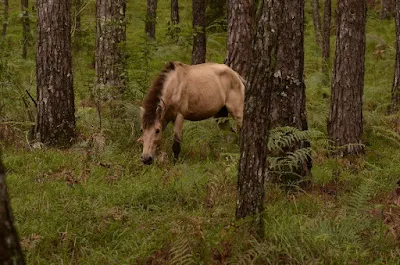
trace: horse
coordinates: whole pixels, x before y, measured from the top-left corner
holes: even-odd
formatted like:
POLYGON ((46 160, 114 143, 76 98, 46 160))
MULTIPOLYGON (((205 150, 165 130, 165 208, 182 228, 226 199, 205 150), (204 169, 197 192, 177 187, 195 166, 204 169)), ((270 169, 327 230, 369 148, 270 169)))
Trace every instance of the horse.
POLYGON ((228 113, 235 119, 239 131, 242 125, 244 104, 245 82, 241 76, 227 65, 215 63, 206 63, 194 65, 187 65, 181 62, 176 61, 167 63, 162 71, 154 80, 146 95, 140 108, 141 126, 141 130, 142 134, 138 140, 143 146, 143 152, 141 158, 143 164, 150 165, 154 160, 162 138, 162 133, 168 124, 173 121, 174 127, 174 133, 172 149, 174 154, 174 160, 176 161, 181 150, 182 132, 183 120, 198 121, 210 118, 228 117, 228 113))

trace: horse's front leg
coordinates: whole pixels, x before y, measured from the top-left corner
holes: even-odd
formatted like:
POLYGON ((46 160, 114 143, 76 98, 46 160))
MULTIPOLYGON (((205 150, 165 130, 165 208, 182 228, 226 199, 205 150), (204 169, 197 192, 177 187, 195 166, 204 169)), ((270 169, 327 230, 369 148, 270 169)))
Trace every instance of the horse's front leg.
POLYGON ((174 155, 174 162, 176 162, 178 158, 179 154, 181 150, 182 131, 182 129, 184 118, 182 114, 178 114, 174 122, 174 136, 173 143, 172 147, 174 155))

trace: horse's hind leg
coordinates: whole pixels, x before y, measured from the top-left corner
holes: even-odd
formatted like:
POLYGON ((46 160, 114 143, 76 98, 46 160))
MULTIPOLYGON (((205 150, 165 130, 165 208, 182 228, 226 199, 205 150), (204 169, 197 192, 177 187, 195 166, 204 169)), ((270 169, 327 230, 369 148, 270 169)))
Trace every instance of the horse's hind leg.
POLYGON ((174 122, 174 136, 172 148, 174 155, 174 162, 176 162, 178 158, 179 154, 181 150, 182 129, 184 119, 183 115, 179 114, 178 114, 174 122))
POLYGON ((237 132, 239 132, 242 126, 243 120, 243 112, 244 108, 243 99, 241 95, 237 94, 238 95, 230 95, 229 99, 226 104, 226 106, 228 110, 231 115, 235 120, 237 125, 237 132))

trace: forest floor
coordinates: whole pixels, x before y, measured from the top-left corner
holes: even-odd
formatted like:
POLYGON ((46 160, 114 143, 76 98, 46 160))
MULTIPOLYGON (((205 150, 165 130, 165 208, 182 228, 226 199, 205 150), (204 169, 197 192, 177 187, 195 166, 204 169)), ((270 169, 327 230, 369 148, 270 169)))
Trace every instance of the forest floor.
MULTIPOLYGON (((400 127, 399 116, 386 116, 394 70, 395 48, 394 21, 381 21, 378 15, 371 10, 368 17, 364 104, 364 139, 366 153, 363 157, 348 159, 330 158, 321 137, 312 138, 313 164, 310 189, 302 189, 297 185, 266 183, 265 214, 265 236, 262 240, 247 233, 246 220, 239 222, 234 219, 236 194, 238 147, 236 134, 219 130, 214 121, 185 122, 181 158, 175 165, 171 160, 172 131, 168 127, 163 148, 166 158, 152 166, 145 166, 140 163, 141 147, 136 141, 139 136, 139 103, 151 80, 168 60, 178 60, 189 63, 191 54, 191 11, 189 1, 180 1, 182 27, 179 39, 175 42, 166 34, 170 3, 159 3, 156 43, 146 40, 143 33, 144 26, 145 2, 132 4, 128 0, 127 61, 129 82, 125 99, 102 104, 102 129, 99 128, 99 117, 92 99, 94 79, 93 59, 95 35, 94 3, 90 1, 82 13, 83 35, 74 37, 74 75, 78 139, 72 148, 60 150, 27 145, 35 110, 25 91, 36 94, 34 44, 30 47, 28 60, 20 59, 20 39, 19 2, 11 1, 8 35, 2 43, 0 52, 1 82, 0 144, 7 169, 7 181, 17 228, 28 264, 252 264, 376 264, 400 264, 400 186, 400 127)), ((313 131, 325 136, 331 86, 321 71, 320 51, 316 44, 311 17, 311 4, 307 3, 305 55, 308 124, 313 131)), ((217 22, 208 28, 208 61, 224 62, 226 33, 222 26, 217 22)), ((334 52, 334 27, 332 33, 332 55, 334 52)))

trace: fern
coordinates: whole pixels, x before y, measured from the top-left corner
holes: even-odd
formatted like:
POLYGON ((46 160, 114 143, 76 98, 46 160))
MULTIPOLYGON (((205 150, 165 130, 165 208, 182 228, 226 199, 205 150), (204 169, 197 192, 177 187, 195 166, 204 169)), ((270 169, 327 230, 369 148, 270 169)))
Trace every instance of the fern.
POLYGON ((196 264, 195 261, 194 257, 192 253, 192 249, 191 248, 188 240, 184 238, 181 238, 174 242, 173 242, 172 246, 170 250, 170 259, 168 263, 168 264, 173 265, 177 265, 196 264))
POLYGON ((367 178, 362 181, 358 189, 348 196, 344 201, 346 202, 349 213, 358 215, 364 211, 369 209, 368 202, 374 194, 374 192, 378 183, 372 179, 371 178, 367 178))

